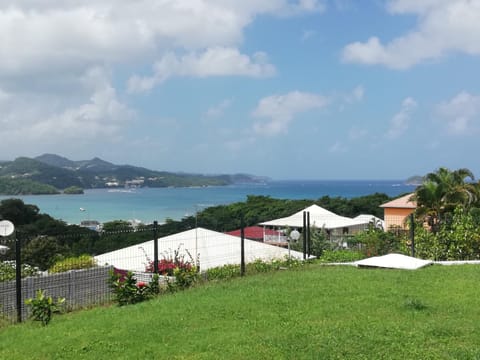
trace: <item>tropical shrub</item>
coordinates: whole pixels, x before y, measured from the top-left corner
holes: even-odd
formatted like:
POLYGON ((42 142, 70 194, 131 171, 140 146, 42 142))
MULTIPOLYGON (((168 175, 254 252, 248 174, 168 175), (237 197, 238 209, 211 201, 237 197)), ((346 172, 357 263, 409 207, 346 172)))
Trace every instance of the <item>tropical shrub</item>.
POLYGON ((150 282, 148 283, 141 281, 138 282, 131 271, 124 275, 118 272, 112 271, 110 278, 110 286, 113 291, 115 297, 115 301, 117 301, 119 306, 138 303, 146 300, 159 293, 160 291, 159 282, 159 278, 157 274, 154 274, 150 282))
POLYGON ((435 260, 472 260, 480 258, 480 232, 476 225, 476 221, 471 213, 465 211, 460 205, 454 210, 452 218, 447 221, 442 222, 437 232, 433 232, 429 229, 422 226, 417 226, 415 233, 415 247, 417 256, 420 257, 435 260))
POLYGON ((192 286, 199 280, 199 274, 195 266, 188 268, 184 268, 176 267, 173 273, 174 279, 173 281, 167 278, 167 287, 170 292, 174 292, 178 290, 182 290, 192 286))
POLYGON ((405 245, 407 240, 402 234, 396 234, 393 232, 388 231, 386 232, 381 229, 378 229, 370 225, 368 229, 357 234, 352 238, 351 244, 359 246, 360 250, 366 257, 383 255, 394 252, 398 252, 402 253, 406 251, 405 245))
POLYGON ((84 254, 86 255, 81 255, 77 257, 72 257, 66 258, 62 260, 57 261, 48 271, 51 273, 55 273, 64 272, 71 270, 85 269, 90 268, 97 266, 96 260, 92 256, 84 254))
POLYGON ((240 265, 236 264, 227 264, 222 266, 208 269, 205 273, 206 279, 210 281, 213 280, 222 280, 234 278, 240 276, 240 265))
POLYGON ((32 313, 31 317, 36 321, 40 321, 44 327, 45 326, 48 325, 51 320, 53 313, 60 312, 61 308, 65 301, 65 298, 59 298, 55 302, 51 296, 46 296, 44 291, 42 289, 38 289, 35 298, 26 299, 25 303, 31 307, 32 313))

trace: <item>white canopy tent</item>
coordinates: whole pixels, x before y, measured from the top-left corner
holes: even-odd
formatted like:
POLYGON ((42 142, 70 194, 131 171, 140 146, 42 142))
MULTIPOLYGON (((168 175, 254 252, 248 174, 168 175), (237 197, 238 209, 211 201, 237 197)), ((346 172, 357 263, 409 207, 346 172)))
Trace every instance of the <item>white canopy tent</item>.
MULTIPOLYGON (((159 259, 172 255, 174 251, 179 250, 180 254, 186 255, 185 259, 190 260, 186 251, 192 255, 194 262, 197 253, 199 258, 200 269, 203 270, 228 264, 240 264, 241 258, 241 241, 239 237, 201 228, 197 228, 158 239, 159 259)), ((146 242, 96 256, 98 265, 111 265, 119 269, 140 272, 145 271, 146 265, 154 259, 154 240, 146 242)), ((284 259, 288 256, 297 259, 303 259, 302 252, 293 251, 259 242, 245 239, 244 245, 246 262, 252 262, 258 259, 269 261, 276 259, 284 259)))
POLYGON ((364 218, 354 219, 338 215, 319 206, 314 204, 288 217, 281 218, 261 223, 260 225, 274 227, 282 227, 299 228, 303 227, 303 213, 307 211, 310 215, 310 226, 318 228, 324 228, 327 230, 348 228, 349 231, 358 229, 359 230, 364 229, 369 222, 364 218))

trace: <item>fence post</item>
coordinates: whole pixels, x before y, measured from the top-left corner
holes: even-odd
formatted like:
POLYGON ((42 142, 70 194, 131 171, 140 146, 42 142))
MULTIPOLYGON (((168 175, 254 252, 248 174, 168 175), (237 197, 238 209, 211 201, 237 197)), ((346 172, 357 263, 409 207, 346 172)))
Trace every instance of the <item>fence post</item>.
POLYGON ((306 252, 307 234, 307 230, 306 217, 306 213, 304 210, 303 215, 303 229, 302 233, 303 247, 303 260, 307 259, 306 258, 306 252))
POLYGON ((244 244, 245 242, 244 227, 244 223, 243 214, 241 217, 241 261, 240 275, 243 276, 245 275, 245 248, 244 244))
POLYGON ((21 279, 21 239, 17 232, 15 232, 15 243, 16 265, 16 296, 17 318, 17 322, 22 322, 22 302, 21 279))
POLYGON ((153 222, 153 226, 154 246, 154 273, 157 274, 158 274, 158 230, 158 223, 159 222, 155 221, 153 222))
POLYGON ((415 229, 414 213, 410 214, 410 235, 411 247, 411 251, 412 257, 415 257, 415 243, 414 239, 415 235, 415 229))
POLYGON ((310 256, 311 250, 311 241, 310 224, 310 214, 311 213, 307 212, 307 239, 306 243, 307 247, 306 246, 307 260, 310 256))

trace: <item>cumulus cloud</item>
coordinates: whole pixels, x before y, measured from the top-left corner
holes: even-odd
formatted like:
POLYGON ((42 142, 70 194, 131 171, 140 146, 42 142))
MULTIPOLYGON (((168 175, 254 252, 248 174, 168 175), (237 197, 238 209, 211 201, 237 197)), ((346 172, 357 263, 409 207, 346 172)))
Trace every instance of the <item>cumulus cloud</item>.
POLYGON ((154 65, 154 75, 150 77, 144 77, 134 76, 129 79, 128 88, 130 92, 137 92, 148 91, 157 84, 175 76, 194 77, 231 76, 265 77, 272 76, 275 72, 275 67, 268 62, 266 54, 261 52, 255 53, 252 57, 242 54, 235 48, 215 47, 200 53, 189 53, 179 58, 175 53, 171 52, 167 54, 154 65))
POLYGON ((74 145, 75 141, 81 140, 83 144, 93 144, 100 139, 107 143, 119 136, 119 129, 135 117, 135 113, 119 100, 116 92, 110 83, 107 73, 101 69, 95 68, 89 70, 82 78, 84 90, 90 95, 79 99, 60 98, 52 94, 26 93, 19 96, 12 94, 4 96, 4 101, 0 100, 0 111, 2 115, 2 140, 0 144, 0 152, 10 154, 12 146, 18 145, 18 141, 21 140, 23 149, 35 149, 49 147, 53 149, 58 145, 74 145))
POLYGON ((289 125, 296 115, 308 111, 316 109, 320 109, 328 105, 330 101, 328 97, 322 95, 297 91, 293 91, 283 95, 271 95, 260 100, 256 108, 253 112, 253 116, 259 118, 266 118, 268 121, 257 121, 254 125, 254 131, 259 134, 269 135, 272 136, 287 132, 289 125))
POLYGON ((480 95, 473 95, 465 91, 462 91, 451 99, 438 105, 437 110, 438 114, 447 121, 447 130, 450 134, 459 135, 477 133, 478 129, 478 125, 480 122, 480 95))
POLYGON ((410 32, 396 38, 385 44, 376 36, 372 36, 365 42, 355 42, 347 45, 343 50, 342 57, 343 61, 348 62, 372 65, 378 64, 397 69, 406 69, 419 63, 431 60, 436 60, 450 53, 458 52, 473 55, 480 55, 480 2, 468 0, 426 0, 422 1, 408 0, 390 0, 387 5, 387 10, 392 14, 412 14, 418 17, 418 26, 410 32))
POLYGON ((132 91, 147 90, 173 76, 207 77, 232 75, 255 77, 272 76, 276 70, 264 53, 242 54, 238 49, 243 41, 245 28, 259 16, 289 16, 324 11, 324 2, 320 0, 195 0, 189 1, 167 0, 23 0, 0 2, 0 123, 3 127, 0 151, 4 154, 15 154, 14 147, 20 140, 31 148, 57 144, 73 144, 72 139, 84 138, 84 144, 91 144, 101 137, 106 141, 118 138, 135 114, 122 98, 115 72, 121 71, 123 76, 142 72, 153 65, 153 75, 131 77, 128 85, 132 91))
POLYGON ((198 0, 180 2, 176 0, 144 0, 140 1, 118 0, 86 0, 82 1, 68 0, 62 1, 58 0, 40 1, 26 0, 14 4, 4 3, 0 8, 0 74, 17 74, 44 71, 51 72, 51 68, 69 70, 87 67, 100 63, 123 63, 144 58, 153 59, 159 54, 173 48, 192 50, 203 49, 213 46, 233 46, 242 42, 244 28, 253 21, 256 16, 264 14, 281 15, 289 15, 323 10, 322 2, 317 0, 265 0, 260 2, 252 0, 238 1, 198 0))
POLYGON ((417 104, 413 98, 409 97, 403 100, 401 108, 399 112, 394 115, 390 122, 390 127, 386 134, 387 138, 392 139, 398 138, 406 132, 409 126, 410 119, 413 112, 417 106, 417 104))

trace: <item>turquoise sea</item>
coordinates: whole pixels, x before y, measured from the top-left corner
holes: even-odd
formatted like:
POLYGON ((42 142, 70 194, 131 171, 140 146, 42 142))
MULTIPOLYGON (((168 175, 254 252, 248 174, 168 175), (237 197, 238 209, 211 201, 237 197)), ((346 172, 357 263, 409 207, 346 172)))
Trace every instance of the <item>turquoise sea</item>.
MULTIPOLYGON (((349 198, 372 194, 376 192, 384 193, 392 197, 415 190, 415 186, 405 185, 403 181, 385 180, 336 180, 306 181, 297 180, 293 181, 274 181, 263 184, 240 184, 228 186, 189 188, 142 188, 126 190, 120 189, 112 190, 104 189, 86 190, 84 195, 47 195, 19 196, 25 203, 37 205, 41 212, 71 224, 77 224, 86 219, 104 221, 138 219, 145 223, 149 223, 155 220, 162 222, 167 218, 178 220, 210 206, 225 204, 246 200, 247 195, 263 195, 281 199, 310 199, 314 200, 326 195, 333 197, 339 196, 349 198)), ((0 200, 12 197, 10 196, 0 196, 0 200)))

